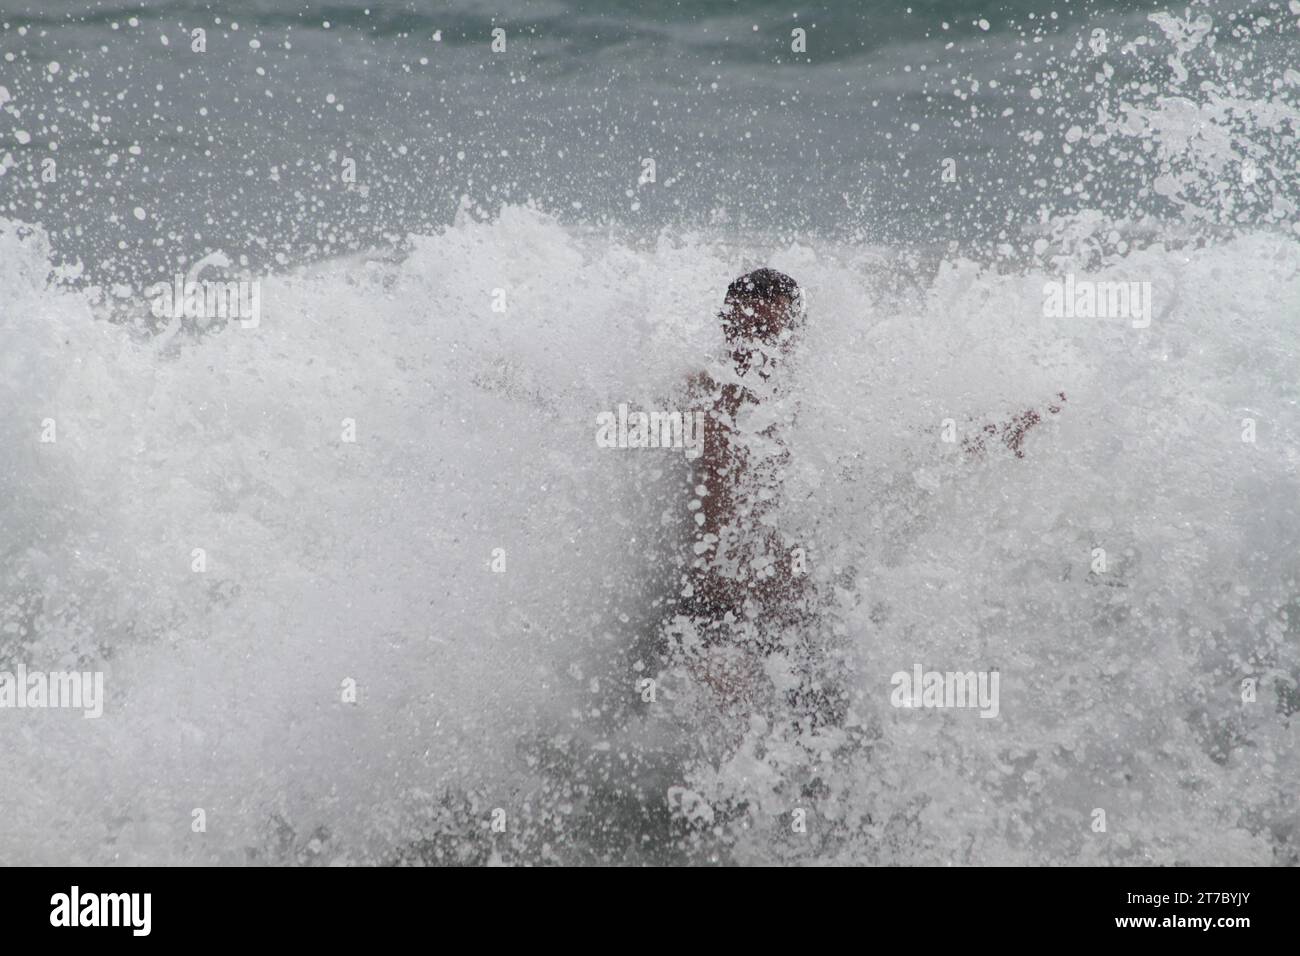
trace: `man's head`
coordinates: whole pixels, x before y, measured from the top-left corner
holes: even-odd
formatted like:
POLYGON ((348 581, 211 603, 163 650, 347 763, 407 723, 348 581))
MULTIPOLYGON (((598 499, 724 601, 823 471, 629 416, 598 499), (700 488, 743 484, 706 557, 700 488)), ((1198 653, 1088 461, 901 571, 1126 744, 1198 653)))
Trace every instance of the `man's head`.
POLYGON ((721 317, 726 338, 735 346, 760 345, 774 346, 787 340, 803 321, 802 292, 792 278, 773 269, 761 268, 738 278, 729 285, 721 317))
POLYGON ((740 277, 729 286, 720 319, 734 359, 741 374, 756 366, 761 377, 768 378, 775 366, 776 354, 788 351, 793 342, 794 334, 803 323, 804 313, 802 292, 791 277, 772 269, 762 268, 740 277))

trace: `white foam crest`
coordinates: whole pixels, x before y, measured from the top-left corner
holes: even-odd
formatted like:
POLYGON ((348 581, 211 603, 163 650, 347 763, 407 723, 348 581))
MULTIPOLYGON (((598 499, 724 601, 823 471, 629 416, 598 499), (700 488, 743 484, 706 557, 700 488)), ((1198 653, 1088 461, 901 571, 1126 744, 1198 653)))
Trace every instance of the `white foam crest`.
MULTIPOLYGON (((1120 320, 1044 318, 1041 271, 1004 275, 963 260, 890 274, 879 250, 806 244, 734 252, 704 236, 666 236, 644 248, 571 232, 534 209, 513 208, 413 240, 404 261, 330 261, 263 278, 261 326, 179 336, 172 348, 99 318, 84 294, 46 285, 50 252, 41 235, 0 228, 0 278, 11 306, 0 319, 3 571, 0 647, 46 669, 81 662, 107 671, 104 719, 52 712, 5 713, 0 856, 12 863, 390 859, 419 835, 426 804, 448 789, 476 793, 474 813, 569 814, 580 790, 537 762, 535 740, 576 728, 631 750, 655 746, 653 721, 610 716, 638 674, 619 656, 654 627, 656 580, 671 563, 677 458, 596 448, 595 415, 621 401, 661 406, 718 340, 714 316, 727 282, 758 256, 800 280, 810 304, 786 523, 808 537, 818 580, 836 587, 858 727, 875 743, 825 763, 825 851, 858 861, 1262 861, 1294 818, 1295 732, 1277 719, 1295 675, 1298 438, 1294 369, 1300 254, 1293 239, 1259 233, 1184 252, 1153 246, 1114 259, 1088 278, 1151 281, 1157 308, 1150 330, 1120 320), (890 673, 924 665, 1003 669, 1002 719, 917 714, 888 707, 890 673), (970 430, 1047 401, 1060 390, 1069 402, 1028 437, 1025 459, 995 453, 975 464, 938 438, 945 417, 970 430), (1120 587, 1089 579, 1092 547, 1107 547, 1120 587), (1243 710, 1236 686, 1246 673, 1263 674, 1258 707, 1243 710), (1091 841, 1087 814, 1111 806, 1112 839, 1091 841), (359 704, 341 703, 340 681, 358 681, 359 704), (195 807, 208 809, 208 834, 189 831, 195 807), (1257 443, 1240 441, 1242 417, 1258 420, 1257 443), (57 421, 57 443, 38 442, 44 418, 57 421), (192 548, 206 549, 207 572, 192 572, 192 548), (495 547, 506 549, 506 573, 489 570, 495 547), (356 444, 340 441, 343 419, 356 421, 356 444), (505 290, 506 312, 493 312, 493 289, 505 290)), ((708 756, 676 782, 780 808, 818 748, 805 741, 708 756)), ((759 828, 738 842, 738 858, 795 858, 808 851, 759 828)))

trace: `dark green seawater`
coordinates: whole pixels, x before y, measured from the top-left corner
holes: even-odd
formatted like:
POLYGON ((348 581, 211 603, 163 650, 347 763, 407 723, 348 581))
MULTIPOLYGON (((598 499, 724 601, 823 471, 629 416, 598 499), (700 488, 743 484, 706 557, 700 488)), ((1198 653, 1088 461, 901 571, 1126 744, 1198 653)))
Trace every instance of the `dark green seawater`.
MULTIPOLYGON (((45 225, 62 257, 82 263, 96 279, 138 283, 215 249, 262 267, 382 245, 449 223, 463 198, 484 209, 530 202, 573 221, 650 234, 665 226, 709 225, 737 233, 820 234, 880 241, 996 242, 1049 215, 1096 207, 1121 215, 1169 215, 1177 210, 1141 195, 1150 182, 1125 156, 1092 155, 1093 173, 1080 189, 1079 154, 1063 155, 1056 141, 1071 125, 1094 122, 1100 86, 1116 91, 1136 76, 1159 87, 1170 70, 1123 44, 1158 33, 1145 18, 1159 3, 725 3, 570 2, 303 4, 260 2, 84 5, 60 0, 29 4, 0 4, 0 79, 11 100, 0 116, 0 144, 10 168, 0 184, 0 214, 45 225), (57 184, 41 179, 41 160, 57 159, 57 184), (945 159, 956 165, 958 188, 942 180, 945 159), (1109 38, 1105 52, 1088 45, 1099 29, 1109 38), (504 49, 493 52, 493 29, 504 30, 504 49), (646 160, 654 160, 654 183, 645 183, 646 160), (1112 73, 1098 84, 1093 78, 1105 62, 1112 73)), ((1284 14, 1269 31, 1219 35, 1219 51, 1247 44, 1244 82, 1295 53, 1295 36, 1284 14)), ((1278 4, 1244 2, 1206 4, 1219 23, 1278 4)))

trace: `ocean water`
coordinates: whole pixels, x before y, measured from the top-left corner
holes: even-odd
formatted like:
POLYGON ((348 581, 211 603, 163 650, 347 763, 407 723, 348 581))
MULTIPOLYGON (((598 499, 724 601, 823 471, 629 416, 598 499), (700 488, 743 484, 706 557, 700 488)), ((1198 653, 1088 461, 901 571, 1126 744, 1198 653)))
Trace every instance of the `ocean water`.
POLYGON ((0 708, 0 863, 296 863, 1296 864, 1299 855, 1300 563, 1300 3, 690 4, 666 11, 604 3, 289 8, 263 0, 207 10, 188 2, 90 13, 71 3, 0 9, 0 669, 103 671, 104 714, 0 708), (655 650, 681 565, 684 458, 679 450, 604 450, 594 441, 596 416, 619 405, 667 408, 720 344, 715 315, 730 279, 760 264, 782 269, 805 288, 810 321, 793 370, 798 410, 777 524, 807 546, 810 575, 828 603, 817 633, 849 699, 843 718, 814 728, 781 710, 725 715, 655 650), (259 283, 257 325, 154 315, 148 289, 201 272, 259 283), (893 706, 891 676, 922 669, 1000 673, 999 714, 893 706), (1149 283, 1151 319, 1046 315, 1045 285, 1075 281, 1149 283), (1068 400, 1011 451, 964 455, 961 441, 1064 392, 1068 400))

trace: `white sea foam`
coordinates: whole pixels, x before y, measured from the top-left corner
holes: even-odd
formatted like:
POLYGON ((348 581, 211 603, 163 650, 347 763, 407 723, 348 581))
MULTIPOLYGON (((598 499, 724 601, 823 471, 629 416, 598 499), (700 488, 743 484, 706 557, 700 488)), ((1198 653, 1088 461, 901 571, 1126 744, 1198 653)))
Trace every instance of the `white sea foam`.
POLYGON ((1279 231, 1180 249, 1151 244, 1074 271, 1099 281, 1151 281, 1157 307, 1151 324, 1042 316, 1042 289, 1061 262, 998 272, 961 259, 923 266, 908 258, 847 246, 748 244, 743 257, 705 236, 665 236, 645 248, 577 233, 530 208, 415 238, 402 261, 333 261, 263 278, 258 328, 184 334, 166 344, 102 317, 86 293, 49 285, 49 248, 39 230, 0 229, 0 652, 40 668, 107 671, 102 720, 64 719, 48 710, 1 713, 0 858, 8 862, 391 861, 416 843, 439 859, 622 859, 638 827, 663 825, 669 857, 702 845, 670 824, 647 823, 611 795, 629 789, 662 804, 747 807, 757 825, 719 840, 738 860, 822 857, 856 862, 1266 862, 1295 853, 1300 244, 1279 231), (672 566, 680 454, 604 455, 591 441, 593 415, 620 402, 659 407, 716 342, 713 317, 728 279, 761 260, 792 274, 810 303, 784 522, 808 541, 812 574, 834 598, 852 714, 849 728, 799 734, 778 720, 754 719, 737 742, 704 750, 671 707, 629 706, 657 662, 636 642, 655 631, 658 573, 672 566), (918 662, 938 670, 1002 673, 999 717, 891 708, 889 676, 918 662), (1069 397, 1025 441, 1025 457, 991 453, 973 462, 939 436, 945 417, 965 436, 1063 392, 1069 397), (810 806, 809 839, 792 840, 784 814, 810 806), (503 808, 508 832, 484 836, 492 808, 503 808), (492 288, 508 289, 508 312, 492 311, 492 288), (1093 808, 1105 808, 1107 833, 1089 827, 1093 808), (342 682, 356 680, 357 704, 342 702, 342 682), (1090 569, 1094 548, 1109 556, 1105 574, 1090 569), (1257 441, 1242 442, 1242 419, 1256 421, 1257 441), (1241 682, 1254 677, 1260 692, 1242 703, 1241 682), (206 833, 192 832, 193 810, 206 810, 206 833), (355 421, 356 443, 341 441, 341 422, 355 421), (493 548, 505 549, 505 573, 492 571, 493 548))

